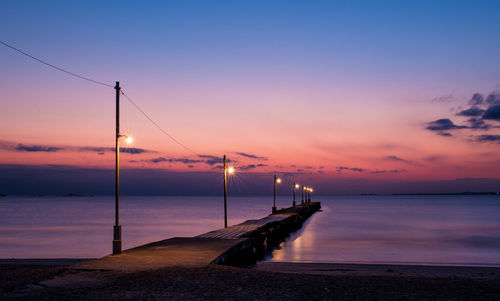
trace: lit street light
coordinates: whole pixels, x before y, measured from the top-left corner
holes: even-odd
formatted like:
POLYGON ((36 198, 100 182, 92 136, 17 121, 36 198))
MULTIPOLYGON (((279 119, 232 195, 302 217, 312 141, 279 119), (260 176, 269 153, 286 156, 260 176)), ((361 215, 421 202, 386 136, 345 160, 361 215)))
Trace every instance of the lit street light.
POLYGON ((281 182, 281 178, 277 178, 276 174, 275 176, 274 174, 274 198, 272 210, 272 214, 276 214, 277 210, 276 207, 276 184, 280 184, 281 182))
POLYGON ((300 186, 299 184, 294 182, 293 187, 293 207, 297 206, 296 205, 296 188, 297 190, 300 186))
POLYGON ((306 187, 306 202, 309 203, 311 202, 311 194, 313 190, 311 187, 306 187))
POLYGON ((226 157, 224 154, 223 159, 223 166, 224 172, 223 170, 224 176, 224 227, 227 228, 227 175, 229 172, 229 175, 233 174, 235 171, 234 167, 226 167, 226 157))

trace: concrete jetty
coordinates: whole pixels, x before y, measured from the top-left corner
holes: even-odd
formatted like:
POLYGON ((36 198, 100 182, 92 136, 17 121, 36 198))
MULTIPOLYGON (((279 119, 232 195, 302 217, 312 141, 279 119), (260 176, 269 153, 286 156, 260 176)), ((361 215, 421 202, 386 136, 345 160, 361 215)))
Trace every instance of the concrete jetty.
POLYGON ((155 242, 123 251, 122 254, 105 256, 105 257, 76 264, 71 268, 82 270, 107 270, 131 272, 157 269, 170 266, 201 266, 213 263, 225 265, 240 266, 255 264, 256 260, 263 258, 265 254, 277 246, 292 232, 300 228, 306 219, 321 208, 319 201, 279 210, 275 214, 256 220, 248 220, 240 224, 202 234, 194 237, 178 237, 155 242))

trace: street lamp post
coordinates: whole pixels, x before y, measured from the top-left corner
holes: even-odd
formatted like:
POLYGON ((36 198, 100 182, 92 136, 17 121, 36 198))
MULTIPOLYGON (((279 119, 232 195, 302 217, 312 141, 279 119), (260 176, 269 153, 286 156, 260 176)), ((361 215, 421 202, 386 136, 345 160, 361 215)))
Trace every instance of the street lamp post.
POLYGON ((296 189, 300 187, 299 184, 298 184, 294 182, 293 187, 293 207, 297 206, 296 205, 296 189))
POLYGON ((125 137, 128 144, 132 142, 132 137, 121 135, 119 127, 120 115, 119 116, 120 92, 121 88, 120 87, 119 82, 116 82, 115 88, 116 92, 116 139, 115 162, 115 222, 113 234, 112 254, 115 255, 121 254, 122 250, 121 230, 121 226, 119 223, 119 141, 121 137, 125 137))
POLYGON ((114 87, 116 91, 116 135, 115 170, 115 220, 113 242, 113 255, 121 254, 121 225, 119 225, 119 141, 120 137, 119 128, 119 107, 120 89, 119 82, 116 82, 116 86, 114 87))
POLYGON ((232 167, 227 168, 226 165, 226 157, 224 154, 223 159, 224 179, 224 227, 227 228, 227 173, 232 174, 234 173, 235 169, 232 167))
POLYGON ((309 192, 310 190, 309 197, 309 203, 311 203, 311 197, 313 190, 314 192, 313 188, 310 188, 309 192))
POLYGON ((304 203, 304 190, 305 188, 303 184, 302 186, 302 192, 301 205, 305 204, 304 203))
POLYGON ((273 201, 272 214, 276 214, 277 213, 276 204, 276 184, 280 184, 281 182, 281 178, 278 178, 275 174, 274 177, 274 194, 273 201))
POLYGON ((227 176, 226 161, 226 157, 224 154, 223 159, 224 178, 224 227, 227 228, 227 176))

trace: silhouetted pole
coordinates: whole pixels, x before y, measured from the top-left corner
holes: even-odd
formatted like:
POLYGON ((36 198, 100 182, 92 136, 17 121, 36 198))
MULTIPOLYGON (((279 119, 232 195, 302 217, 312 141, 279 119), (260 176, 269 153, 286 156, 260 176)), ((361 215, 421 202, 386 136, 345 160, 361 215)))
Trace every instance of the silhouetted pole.
POLYGON ((276 187, 277 177, 278 176, 274 175, 274 188, 273 201, 272 214, 276 214, 277 210, 276 209, 276 187))
POLYGON ((121 227, 119 224, 119 141, 120 137, 119 124, 119 111, 120 89, 119 82, 116 82, 116 86, 114 87, 116 91, 116 139, 115 176, 115 220, 113 242, 113 256, 121 253, 122 246, 121 235, 121 227))
POLYGON ((296 184, 294 181, 293 186, 293 207, 297 206, 296 205, 296 200, 295 202, 296 198, 296 184))
POLYGON ((304 202, 304 185, 302 185, 302 194, 301 203, 303 206, 304 202))
POLYGON ((226 157, 224 154, 223 159, 224 177, 224 227, 227 228, 227 176, 226 161, 226 157))

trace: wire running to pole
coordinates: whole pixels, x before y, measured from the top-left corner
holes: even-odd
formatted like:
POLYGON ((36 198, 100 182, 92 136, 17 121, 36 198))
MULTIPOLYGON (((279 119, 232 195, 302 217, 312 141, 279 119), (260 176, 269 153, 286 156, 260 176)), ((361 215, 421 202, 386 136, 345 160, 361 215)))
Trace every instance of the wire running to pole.
POLYGON ((179 141, 177 139, 167 132, 151 118, 133 101, 130 97, 121 90, 121 94, 138 110, 154 125, 164 134, 180 146, 196 155, 196 157, 200 155, 192 149, 185 145, 179 141))
MULTIPOLYGON (((101 85, 108 87, 114 88, 114 86, 89 78, 80 75, 66 70, 51 64, 29 54, 13 46, 2 41, 0 41, 0 45, 1 44, 24 55, 45 65, 62 72, 81 79, 101 85)), ((163 129, 138 106, 132 99, 121 90, 121 94, 126 97, 127 100, 137 109, 154 125, 164 134, 170 138, 173 141, 185 149, 191 152, 197 156, 200 155, 190 148, 179 141, 170 134, 163 129)))
POLYGON ((21 50, 2 41, 0 41, 1 44, 26 56, 43 64, 57 70, 73 76, 93 83, 109 87, 114 88, 114 86, 89 78, 80 75, 66 70, 51 64, 31 55, 21 50))

